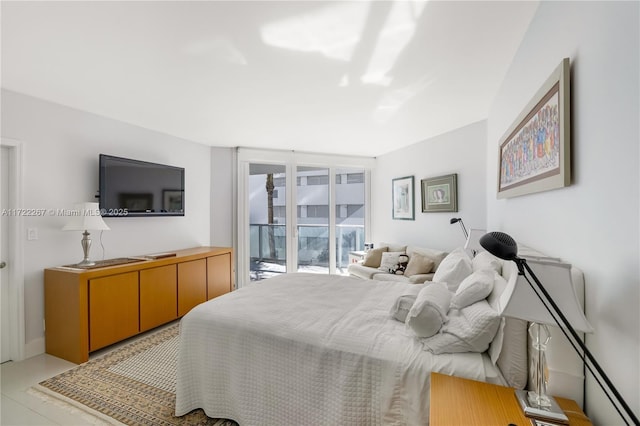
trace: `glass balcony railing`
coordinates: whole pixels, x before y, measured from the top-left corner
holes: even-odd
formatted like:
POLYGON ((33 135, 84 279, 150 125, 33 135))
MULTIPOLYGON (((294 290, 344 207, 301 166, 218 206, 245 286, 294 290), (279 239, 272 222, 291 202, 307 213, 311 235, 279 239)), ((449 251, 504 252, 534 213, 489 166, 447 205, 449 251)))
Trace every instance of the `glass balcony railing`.
MULTIPOLYGON (((272 224, 250 224, 250 275, 252 280, 258 280, 286 272, 286 225, 272 224)), ((298 271, 329 273, 329 231, 327 225, 301 225, 297 226, 298 234, 298 271)), ((349 252, 364 250, 364 225, 336 225, 336 273, 345 274, 349 262, 349 252)))

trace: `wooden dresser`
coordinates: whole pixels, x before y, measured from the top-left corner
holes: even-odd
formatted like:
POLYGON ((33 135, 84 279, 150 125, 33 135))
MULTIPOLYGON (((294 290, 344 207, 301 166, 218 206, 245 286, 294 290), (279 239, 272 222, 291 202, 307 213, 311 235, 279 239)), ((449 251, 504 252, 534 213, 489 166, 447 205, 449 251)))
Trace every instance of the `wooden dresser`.
POLYGON ((233 250, 226 247, 200 247, 174 251, 175 256, 136 261, 110 266, 81 269, 70 267, 59 267, 46 269, 44 274, 45 306, 45 344, 47 353, 78 364, 88 361, 89 353, 174 320, 183 316, 194 306, 233 290, 234 274, 233 250))

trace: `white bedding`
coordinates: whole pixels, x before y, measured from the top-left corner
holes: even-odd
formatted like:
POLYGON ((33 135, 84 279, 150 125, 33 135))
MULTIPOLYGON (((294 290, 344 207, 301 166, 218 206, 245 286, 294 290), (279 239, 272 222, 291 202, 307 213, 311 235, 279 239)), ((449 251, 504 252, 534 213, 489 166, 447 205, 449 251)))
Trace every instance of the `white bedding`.
POLYGON ((395 300, 413 284, 373 281, 341 276, 294 273, 259 282, 197 306, 182 319, 177 372, 176 415, 182 415, 201 407, 209 417, 233 419, 242 425, 336 425, 427 424, 429 411, 429 373, 433 371, 484 381, 503 382, 500 374, 483 353, 466 353, 434 355, 427 351, 404 324, 391 318, 389 311, 395 300))

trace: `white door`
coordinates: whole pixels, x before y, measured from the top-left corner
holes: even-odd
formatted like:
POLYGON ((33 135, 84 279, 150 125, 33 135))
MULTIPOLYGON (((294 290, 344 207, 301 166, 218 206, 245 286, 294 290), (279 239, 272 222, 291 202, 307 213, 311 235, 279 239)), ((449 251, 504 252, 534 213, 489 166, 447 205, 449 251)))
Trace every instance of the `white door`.
POLYGON ((1 211, 9 205, 9 155, 8 148, 2 146, 1 150, 0 179, 1 191, 0 205, 1 219, 0 238, 1 242, 0 249, 0 287, 1 291, 0 295, 1 301, 1 334, 2 338, 1 345, 1 363, 11 359, 11 323, 9 293, 9 262, 7 262, 7 256, 9 252, 9 248, 8 215, 1 211))

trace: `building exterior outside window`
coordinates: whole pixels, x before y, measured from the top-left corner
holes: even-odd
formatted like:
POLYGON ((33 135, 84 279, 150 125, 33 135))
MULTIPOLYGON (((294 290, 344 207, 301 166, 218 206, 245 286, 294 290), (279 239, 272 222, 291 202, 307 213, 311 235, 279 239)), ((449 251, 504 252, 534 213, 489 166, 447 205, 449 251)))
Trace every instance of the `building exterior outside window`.
MULTIPOLYGON (((298 234, 297 238, 299 267, 306 264, 328 268, 328 252, 329 196, 329 169, 305 167, 298 169, 295 179, 287 179, 285 173, 273 173, 272 209, 273 213, 273 222, 269 226, 267 201, 252 203, 250 210, 250 222, 252 227, 279 226, 286 224, 286 199, 287 195, 286 186, 287 182, 296 182, 297 203, 296 207, 298 234)), ((364 213, 365 209, 364 172, 353 169, 335 171, 335 189, 336 263, 339 273, 346 273, 349 252, 364 249, 364 213)), ((253 194, 265 193, 265 175, 255 175, 249 182, 249 191, 253 194)), ((276 237, 278 258, 272 260, 277 261, 285 249, 284 236, 276 237)), ((279 229, 272 231, 278 234, 285 232, 285 228, 279 229)))

